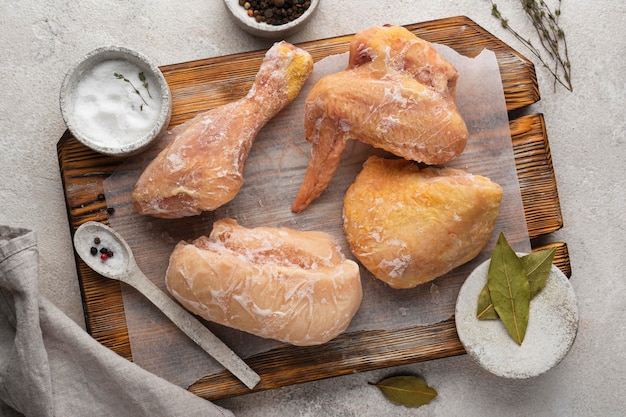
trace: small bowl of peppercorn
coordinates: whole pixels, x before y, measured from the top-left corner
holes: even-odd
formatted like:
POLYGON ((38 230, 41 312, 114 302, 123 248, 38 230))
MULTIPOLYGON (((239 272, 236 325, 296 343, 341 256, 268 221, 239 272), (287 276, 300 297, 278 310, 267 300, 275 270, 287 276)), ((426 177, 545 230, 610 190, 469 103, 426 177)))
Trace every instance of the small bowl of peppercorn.
POLYGON ((320 0, 224 0, 225 5, 231 16, 242 29, 255 36, 272 39, 282 39, 301 30, 314 14, 320 0))

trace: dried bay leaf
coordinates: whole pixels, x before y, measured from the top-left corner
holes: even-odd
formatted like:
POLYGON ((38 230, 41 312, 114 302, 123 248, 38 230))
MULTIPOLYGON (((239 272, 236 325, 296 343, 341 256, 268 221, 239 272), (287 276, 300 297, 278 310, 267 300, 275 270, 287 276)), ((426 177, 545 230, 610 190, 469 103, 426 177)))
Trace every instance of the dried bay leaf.
MULTIPOLYGON (((556 253, 556 248, 546 249, 528 254, 520 258, 523 264, 529 281, 530 295, 531 301, 545 286, 552 266, 552 262, 556 253)), ((485 284, 479 295, 476 317, 481 320, 498 319, 499 317, 493 306, 489 291, 488 284, 485 284)))
POLYGON ((377 383, 371 385, 376 385, 387 398, 394 403, 408 407, 416 408, 429 403, 438 395, 436 390, 432 388, 421 378, 414 376, 395 376, 384 379, 377 383))
POLYGON ((476 318, 483 320, 494 319, 498 319, 499 317, 493 306, 490 295, 488 286, 486 283, 479 295, 476 318))
POLYGON ((556 252, 556 248, 552 248, 536 252, 523 256, 521 259, 525 269, 529 283, 530 289, 530 299, 534 298, 545 286, 552 266, 552 262, 556 252))
POLYGON ((520 345, 524 338, 528 322, 530 303, 530 288, 528 278, 523 264, 521 260, 509 245, 503 233, 500 233, 497 243, 493 251, 488 272, 488 288, 494 308, 511 337, 520 345))

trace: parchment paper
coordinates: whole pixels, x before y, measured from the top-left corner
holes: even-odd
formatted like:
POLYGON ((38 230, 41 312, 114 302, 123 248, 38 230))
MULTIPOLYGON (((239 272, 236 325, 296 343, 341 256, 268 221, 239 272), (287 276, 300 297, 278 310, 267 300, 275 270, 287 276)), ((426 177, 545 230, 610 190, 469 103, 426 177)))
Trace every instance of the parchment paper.
MULTIPOLYGON (((386 153, 356 141, 350 141, 343 154, 342 162, 325 193, 300 215, 291 213, 290 208, 304 176, 311 148, 304 138, 303 120, 304 102, 309 90, 322 75, 343 70, 347 65, 347 53, 329 57, 317 63, 314 71, 296 100, 262 129, 254 144, 245 169, 245 184, 236 198, 216 211, 192 218, 176 220, 163 220, 139 216, 133 210, 129 195, 135 182, 145 166, 168 141, 167 135, 152 149, 141 155, 128 160, 105 182, 106 202, 116 210, 110 218, 111 226, 127 239, 142 270, 160 287, 165 290, 164 277, 170 252, 180 239, 191 240, 201 235, 208 235, 215 219, 232 217, 245 227, 266 226, 325 231, 333 236, 341 245, 346 256, 353 259, 343 233, 341 216, 343 195, 358 173, 369 155, 386 153)), ((453 316, 458 290, 473 268, 489 257, 499 232, 504 232, 514 249, 519 252, 530 252, 530 247, 511 142, 506 107, 497 60, 493 52, 486 50, 473 59, 462 56, 446 46, 437 45, 438 49, 460 72, 457 88, 457 103, 470 131, 470 140, 463 154, 447 166, 486 176, 502 186, 504 193, 499 216, 490 242, 476 259, 444 276, 411 290, 394 290, 377 280, 362 266, 361 273, 364 296, 361 307, 347 332, 366 330, 392 330, 437 323, 453 316)), ((123 297, 133 359, 140 366, 182 387, 187 387, 200 378, 222 368, 195 345, 146 300, 129 287, 123 287, 123 297)), ((211 323, 206 324, 243 358, 280 346, 279 342, 264 339, 211 323)))

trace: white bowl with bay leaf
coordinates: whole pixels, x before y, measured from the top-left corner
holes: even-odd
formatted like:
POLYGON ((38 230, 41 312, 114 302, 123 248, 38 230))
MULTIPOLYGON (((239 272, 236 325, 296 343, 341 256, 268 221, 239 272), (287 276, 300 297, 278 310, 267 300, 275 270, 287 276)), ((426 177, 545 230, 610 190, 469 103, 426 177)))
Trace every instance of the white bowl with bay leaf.
POLYGON ((60 98, 61 113, 69 130, 77 140, 97 152, 111 156, 126 156, 138 153, 147 148, 155 138, 167 129, 170 121, 172 104, 171 95, 167 82, 158 67, 149 59, 138 52, 128 48, 117 46, 109 46, 96 49, 88 53, 69 70, 62 83, 60 98))
POLYGON ((528 254, 514 253, 502 233, 490 259, 478 266, 465 281, 458 295, 455 313, 456 328, 460 340, 469 356, 482 367, 493 374, 504 378, 521 379, 535 377, 546 372, 555 366, 567 355, 576 337, 579 317, 575 293, 567 277, 553 264, 554 248, 528 254))

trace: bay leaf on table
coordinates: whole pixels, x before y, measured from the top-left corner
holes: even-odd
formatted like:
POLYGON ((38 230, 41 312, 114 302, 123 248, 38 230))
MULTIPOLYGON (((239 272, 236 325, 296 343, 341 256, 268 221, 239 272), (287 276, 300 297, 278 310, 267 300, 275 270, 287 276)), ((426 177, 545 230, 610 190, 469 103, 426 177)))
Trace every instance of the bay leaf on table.
POLYGON ((528 322, 530 305, 530 286, 523 263, 508 243, 503 233, 500 233, 498 240, 493 251, 488 272, 488 288, 494 308, 511 337, 520 345, 524 338, 528 322))
POLYGON ((377 383, 371 385, 376 385, 387 398, 394 403, 414 408, 430 403, 438 394, 437 391, 430 387, 423 379, 416 376, 395 376, 384 379, 377 383))

